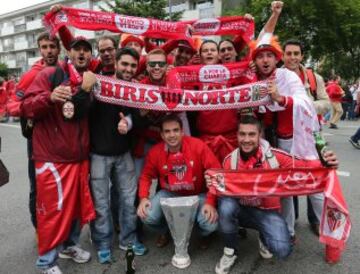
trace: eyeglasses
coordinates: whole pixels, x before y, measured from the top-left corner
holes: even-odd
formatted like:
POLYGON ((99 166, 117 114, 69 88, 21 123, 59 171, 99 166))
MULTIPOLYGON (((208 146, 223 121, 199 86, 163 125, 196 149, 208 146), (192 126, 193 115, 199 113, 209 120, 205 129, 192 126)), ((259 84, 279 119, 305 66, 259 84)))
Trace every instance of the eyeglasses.
POLYGON ((220 52, 223 53, 226 51, 230 51, 230 52, 234 50, 234 48, 230 46, 229 47, 225 47, 220 49, 220 52))
POLYGON ((151 67, 153 68, 157 66, 155 65, 157 65, 161 68, 165 67, 167 63, 164 61, 149 61, 147 64, 151 67))
POLYGON ((113 47, 108 47, 110 48, 103 49, 99 49, 99 53, 102 54, 106 53, 104 52, 109 52, 109 53, 113 51, 114 50, 116 49, 113 47))

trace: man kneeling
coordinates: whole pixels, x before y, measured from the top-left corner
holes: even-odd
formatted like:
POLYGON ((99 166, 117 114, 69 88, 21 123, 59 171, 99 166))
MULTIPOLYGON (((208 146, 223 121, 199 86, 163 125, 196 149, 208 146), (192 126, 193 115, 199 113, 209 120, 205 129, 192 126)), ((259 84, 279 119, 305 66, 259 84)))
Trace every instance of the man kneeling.
POLYGON ((219 168, 220 164, 217 159, 208 147, 201 140, 188 136, 184 136, 182 125, 182 121, 174 114, 169 114, 163 118, 160 126, 161 134, 163 141, 152 148, 147 155, 144 167, 139 180, 139 193, 140 203, 137 210, 137 214, 145 224, 161 233, 157 241, 157 247, 163 247, 168 243, 169 239, 168 229, 160 203, 160 198, 164 198, 194 195, 198 195, 199 199, 199 209, 196 215, 195 222, 199 227, 202 238, 202 243, 201 247, 206 248, 205 244, 206 237, 217 229, 216 196, 207 192, 206 185, 204 179, 204 170, 211 168, 219 168), (160 190, 155 194, 153 198, 149 199, 149 192, 153 179, 158 179, 160 190))
MULTIPOLYGON (((215 270, 217 274, 228 274, 238 255, 238 241, 237 239, 239 226, 256 229, 259 233, 259 253, 263 258, 268 259, 274 256, 280 259, 286 258, 292 252, 292 245, 290 239, 290 235, 285 221, 279 212, 280 206, 280 202, 278 197, 247 197, 238 198, 224 197, 218 199, 219 227, 225 244, 224 253, 222 257, 216 266, 215 270)), ((305 167, 316 167, 321 166, 320 160, 305 160, 295 159, 289 154, 281 150, 271 148, 268 142, 260 138, 261 130, 261 124, 255 117, 249 116, 245 116, 240 121, 237 134, 239 148, 234 151, 225 158, 223 166, 224 169, 253 169, 257 168, 264 169, 282 168, 305 167)), ((337 166, 338 162, 334 153, 329 151, 323 156, 328 165, 337 166)), ((207 174, 205 179, 210 182, 211 180, 207 174)))

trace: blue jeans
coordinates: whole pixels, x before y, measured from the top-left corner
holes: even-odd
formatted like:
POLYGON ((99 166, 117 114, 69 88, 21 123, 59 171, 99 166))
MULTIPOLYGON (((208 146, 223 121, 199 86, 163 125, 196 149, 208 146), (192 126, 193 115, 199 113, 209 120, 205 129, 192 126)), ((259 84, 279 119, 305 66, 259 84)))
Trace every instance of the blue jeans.
POLYGON ((103 156, 95 154, 91 154, 91 178, 90 182, 96 213, 96 219, 91 224, 91 230, 93 242, 98 250, 110 249, 112 242, 113 229, 110 205, 110 183, 116 188, 118 195, 118 215, 117 217, 121 228, 119 236, 119 242, 121 246, 127 246, 128 244, 137 242, 136 227, 136 210, 134 202, 137 190, 137 183, 135 173, 134 162, 129 152, 119 156, 103 156))
POLYGON ((258 230, 262 241, 272 254, 281 259, 285 258, 290 255, 292 248, 290 241, 290 235, 285 221, 281 215, 275 210, 264 210, 254 207, 242 206, 236 198, 224 197, 218 199, 219 225, 226 247, 238 250, 238 227, 241 226, 247 228, 252 228, 258 230))
MULTIPOLYGON (((167 232, 168 228, 160 203, 160 198, 166 198, 177 197, 180 195, 164 190, 159 190, 154 196, 151 200, 151 207, 148 211, 148 216, 142 221, 151 228, 158 231, 163 234, 167 232)), ((206 236, 210 234, 215 231, 216 231, 218 223, 211 223, 206 220, 205 216, 201 213, 201 209, 205 202, 205 193, 198 195, 199 199, 199 204, 196 215, 195 219, 195 223, 197 224, 200 229, 200 233, 202 236, 206 236)))
POLYGON ((80 223, 77 219, 72 225, 72 226, 68 239, 62 244, 56 247, 44 254, 38 257, 37 261, 36 262, 36 266, 40 269, 46 269, 56 265, 56 261, 58 257, 58 253, 68 247, 78 244, 81 231, 80 223))

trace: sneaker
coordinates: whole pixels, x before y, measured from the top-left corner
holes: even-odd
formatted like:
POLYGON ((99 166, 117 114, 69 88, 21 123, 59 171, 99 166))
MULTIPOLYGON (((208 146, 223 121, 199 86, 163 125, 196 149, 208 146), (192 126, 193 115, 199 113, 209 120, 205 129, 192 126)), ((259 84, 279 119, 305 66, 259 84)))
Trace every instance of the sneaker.
POLYGON ((77 246, 71 246, 60 252, 59 253, 59 257, 63 259, 72 259, 74 262, 79 263, 84 263, 88 262, 91 258, 91 254, 77 246))
POLYGON ((97 252, 98 260, 100 264, 112 263, 112 258, 111 251, 108 249, 104 250, 101 250, 97 252))
POLYGON ((52 267, 47 269, 41 270, 41 272, 39 273, 44 274, 63 274, 63 273, 57 265, 56 265, 52 267))
POLYGON ((349 140, 349 141, 356 149, 360 149, 360 144, 359 143, 354 141, 351 136, 349 140))
POLYGON ((270 259, 274 256, 273 255, 263 243, 259 237, 259 252, 260 256, 264 259, 270 259))
MULTIPOLYGON (((141 256, 146 254, 148 250, 142 243, 138 242, 136 243, 132 246, 133 248, 134 254, 138 256, 141 256)), ((118 245, 120 249, 125 251, 127 250, 127 246, 118 245)))
POLYGON ((338 126, 335 124, 330 123, 330 124, 329 128, 332 129, 338 129, 338 126))
POLYGON ((225 247, 224 249, 224 253, 220 260, 217 264, 215 268, 215 270, 216 274, 227 274, 229 273, 237 258, 236 254, 235 256, 235 251, 234 249, 225 247))

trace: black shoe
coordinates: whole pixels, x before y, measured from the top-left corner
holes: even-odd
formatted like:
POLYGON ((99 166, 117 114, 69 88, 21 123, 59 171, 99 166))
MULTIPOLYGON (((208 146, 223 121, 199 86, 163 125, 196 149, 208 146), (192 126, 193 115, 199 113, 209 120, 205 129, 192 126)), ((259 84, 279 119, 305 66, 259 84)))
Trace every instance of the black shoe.
POLYGON ((332 129, 338 129, 337 125, 330 123, 330 124, 329 128, 332 129))
POLYGON ((313 233, 317 236, 319 236, 319 232, 320 228, 319 224, 315 223, 311 223, 310 226, 313 233))
POLYGON ((351 136, 349 140, 349 141, 356 149, 360 149, 360 144, 359 143, 354 141, 351 136))

